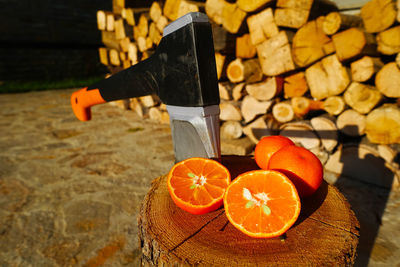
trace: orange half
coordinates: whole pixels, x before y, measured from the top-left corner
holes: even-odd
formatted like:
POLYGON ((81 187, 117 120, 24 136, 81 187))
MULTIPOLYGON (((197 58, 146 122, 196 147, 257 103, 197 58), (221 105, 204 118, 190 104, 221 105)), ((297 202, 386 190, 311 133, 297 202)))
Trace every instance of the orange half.
POLYGON ((224 197, 224 205, 227 218, 237 229, 249 236, 260 238, 270 238, 279 236, 286 232, 295 222, 300 214, 301 206, 300 200, 294 184, 283 174, 277 171, 269 170, 255 170, 239 175, 229 186, 224 197))
POLYGON ((167 183, 168 189, 172 199, 177 206, 193 214, 203 214, 217 209, 223 205, 223 197, 231 179, 230 174, 226 167, 214 160, 202 158, 189 158, 174 165, 168 175, 167 183))

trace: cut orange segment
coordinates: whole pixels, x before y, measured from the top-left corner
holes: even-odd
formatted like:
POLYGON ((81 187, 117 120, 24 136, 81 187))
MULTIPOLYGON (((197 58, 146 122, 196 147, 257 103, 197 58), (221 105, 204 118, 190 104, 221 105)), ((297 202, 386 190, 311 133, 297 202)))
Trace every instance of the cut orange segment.
POLYGON ((295 187, 291 181, 283 174, 277 171, 269 170, 256 170, 244 173, 238 176, 228 187, 224 197, 224 205, 227 218, 237 229, 249 236, 259 238, 270 238, 279 236, 286 232, 296 221, 300 213, 301 206, 299 197, 295 187))
POLYGON ((230 174, 226 167, 214 160, 202 158, 189 158, 174 165, 168 175, 167 183, 168 189, 172 199, 178 207, 193 214, 203 214, 217 209, 222 206, 224 194, 231 180, 230 174))

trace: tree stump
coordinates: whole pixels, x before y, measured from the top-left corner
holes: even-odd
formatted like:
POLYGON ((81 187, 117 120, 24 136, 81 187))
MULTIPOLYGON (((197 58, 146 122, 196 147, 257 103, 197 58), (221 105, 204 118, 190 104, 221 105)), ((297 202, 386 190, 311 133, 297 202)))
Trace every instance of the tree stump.
MULTIPOLYGON (((319 189, 312 197, 302 200, 302 210, 297 222, 281 238, 263 239, 252 238, 245 235, 231 225, 225 215, 223 207, 205 215, 192 215, 178 208, 171 199, 166 186, 166 175, 156 178, 142 205, 138 219, 139 233, 139 240, 142 251, 141 262, 143 266, 271 266, 333 266, 350 266, 354 262, 359 235, 359 224, 348 202, 336 188, 324 182, 319 189)), ((251 157, 231 156, 222 157, 222 162, 230 171, 233 178, 246 171, 259 169, 251 157)))

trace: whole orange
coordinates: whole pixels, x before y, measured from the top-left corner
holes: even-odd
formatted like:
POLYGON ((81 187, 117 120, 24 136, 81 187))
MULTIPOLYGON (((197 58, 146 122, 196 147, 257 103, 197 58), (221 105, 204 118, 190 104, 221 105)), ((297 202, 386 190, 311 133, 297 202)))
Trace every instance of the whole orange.
POLYGON ((302 147, 296 146, 287 146, 274 153, 270 158, 268 167, 269 169, 279 171, 286 175, 294 184, 298 192, 300 197, 307 197, 313 194, 318 189, 322 182, 323 178, 323 167, 319 159, 310 151, 302 147))
POLYGON ((296 145, 288 138, 283 136, 277 135, 270 135, 272 136, 268 136, 262 137, 255 147, 255 160, 258 166, 262 169, 267 170, 268 168, 268 163, 272 155, 279 150, 284 147, 290 145, 296 145))

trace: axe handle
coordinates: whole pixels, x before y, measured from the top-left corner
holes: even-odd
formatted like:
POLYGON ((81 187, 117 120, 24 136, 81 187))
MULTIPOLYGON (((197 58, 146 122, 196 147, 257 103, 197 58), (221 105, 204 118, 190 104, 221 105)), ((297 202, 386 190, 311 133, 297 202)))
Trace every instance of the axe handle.
POLYGON ((101 95, 98 89, 87 90, 87 86, 86 88, 84 88, 74 92, 71 96, 71 103, 73 111, 75 115, 78 119, 82 121, 86 121, 91 119, 91 112, 90 107, 97 104, 101 104, 106 102, 101 95))

